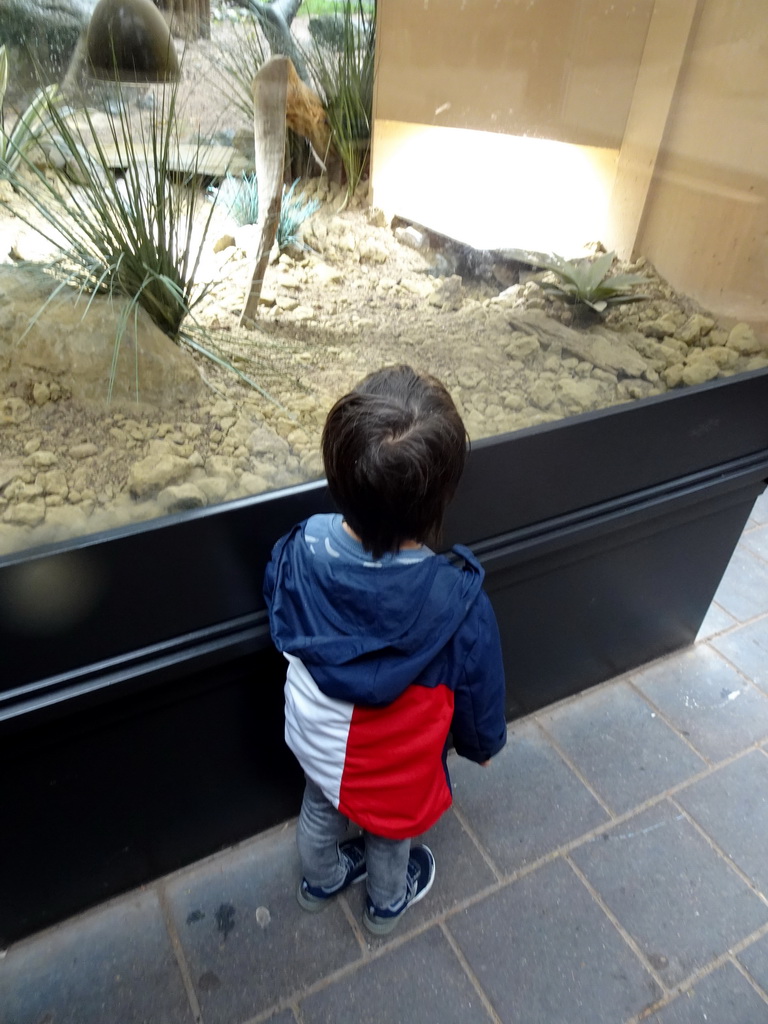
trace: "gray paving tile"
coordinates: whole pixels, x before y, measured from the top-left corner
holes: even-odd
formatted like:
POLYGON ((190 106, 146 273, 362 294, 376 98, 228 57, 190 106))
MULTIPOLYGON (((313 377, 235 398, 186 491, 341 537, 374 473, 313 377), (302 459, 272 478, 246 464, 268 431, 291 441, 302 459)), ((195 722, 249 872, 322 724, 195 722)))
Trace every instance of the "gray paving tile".
POLYGON ((296 1024, 296 1018, 292 1011, 286 1010, 268 1018, 265 1024, 296 1024))
POLYGON ((768 525, 762 525, 750 530, 743 535, 743 543, 748 549, 756 554, 764 561, 768 561, 768 525))
POLYGON ((626 821, 600 837, 573 851, 573 859, 628 933, 635 939, 647 958, 668 986, 677 984, 768 921, 768 908, 680 813, 666 801, 626 821))
POLYGON ((510 1024, 592 1024, 623 1021, 659 999, 662 991, 569 866, 561 859, 545 865, 496 894, 449 918, 448 926, 500 1018, 510 1024))
POLYGON ((452 771, 455 803, 496 864, 505 872, 511 872, 529 863, 608 820, 608 815, 531 721, 510 728, 507 746, 485 769, 457 759, 452 771))
POLYGON ((713 601, 699 629, 696 639, 697 642, 701 642, 721 633, 737 624, 737 620, 713 601))
POLYGON ((0 964, 0 1020, 7 1024, 99 1024, 112 1020, 121 1024, 149 1024, 160 1020, 167 1024, 193 1024, 194 1020, 155 892, 141 892, 66 923, 12 947, 0 964))
POLYGON ((768 895, 768 767, 768 757, 758 751, 753 751, 679 792, 676 797, 679 803, 767 897, 768 895))
POLYGON ((753 979, 764 991, 768 994, 768 934, 742 951, 737 958, 753 979))
POLYGON ((725 964, 648 1019, 651 1024, 741 1024, 766 1024, 768 1020, 768 1006, 755 991, 749 983, 732 964, 725 964))
POLYGON ((699 753, 715 761, 731 756, 768 735, 768 697, 747 684, 740 674, 707 646, 702 645, 669 659, 658 662, 633 676, 634 684, 658 706, 667 717, 689 740, 699 753))
POLYGON ((294 894, 300 875, 293 827, 201 864, 168 884, 168 896, 206 1024, 230 1024, 253 1016, 361 955, 359 946, 337 900, 317 915, 301 911, 294 894))
POLYGON ((756 501, 751 513, 750 517, 759 523, 768 523, 768 488, 756 501))
POLYGON ((686 744, 626 682, 597 690, 552 712, 538 716, 539 721, 593 788, 616 813, 623 813, 706 768, 706 762, 696 755, 686 744))
POLYGON ((768 694, 768 617, 764 617, 730 632, 726 635, 714 638, 710 643, 735 665, 743 673, 768 694))
POLYGON ((743 539, 737 547, 714 597, 714 601, 739 621, 744 622, 758 615, 768 612, 768 565, 751 550, 743 539))
POLYGON ((362 966, 349 975, 305 999, 300 1006, 303 1024, 401 1024, 412 1021, 421 1024, 488 1024, 490 1017, 445 937, 437 928, 432 928, 408 942, 362 966))
MULTIPOLYGON (((432 890, 422 901, 409 910, 390 937, 383 939, 370 938, 370 944, 377 945, 398 938, 405 932, 413 930, 455 906, 459 902, 474 895, 496 881, 496 877, 453 813, 449 810, 432 829, 413 842, 425 842, 434 854, 436 862, 436 875, 432 890)), ((362 914, 365 896, 365 885, 353 886, 346 897, 355 916, 359 918, 362 914)))

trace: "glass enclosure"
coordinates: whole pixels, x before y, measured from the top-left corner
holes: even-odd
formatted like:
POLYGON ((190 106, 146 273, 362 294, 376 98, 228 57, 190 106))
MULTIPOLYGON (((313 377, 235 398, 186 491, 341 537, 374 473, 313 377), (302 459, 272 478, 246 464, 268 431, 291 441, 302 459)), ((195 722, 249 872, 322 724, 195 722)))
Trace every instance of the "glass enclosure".
POLYGON ((768 181, 768 23, 763 0, 279 0, 249 5, 196 0, 69 0, 52 9, 38 0, 5 0, 0 16, 0 555, 266 493, 322 476, 318 439, 328 407, 366 373, 386 363, 405 362, 441 377, 454 396, 472 440, 527 429, 768 366, 768 181))

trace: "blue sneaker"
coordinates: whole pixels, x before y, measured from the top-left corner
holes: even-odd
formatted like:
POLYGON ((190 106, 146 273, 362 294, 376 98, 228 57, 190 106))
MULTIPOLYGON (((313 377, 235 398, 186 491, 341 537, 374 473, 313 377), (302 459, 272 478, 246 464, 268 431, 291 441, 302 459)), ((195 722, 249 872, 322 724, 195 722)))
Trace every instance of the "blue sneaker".
POLYGON ((303 909, 310 912, 316 912, 324 909, 330 899, 344 890, 349 886, 363 880, 367 877, 367 870, 365 858, 365 842, 362 836, 340 842, 338 848, 342 859, 346 864, 346 876, 340 884, 333 889, 328 889, 311 885, 303 878, 297 892, 297 900, 303 909))
POLYGON ((409 908, 426 896, 433 884, 436 871, 434 856, 428 846, 418 845, 411 849, 407 870, 406 895, 398 908, 376 908, 368 896, 363 916, 363 922, 368 931, 377 936, 387 935, 393 930, 402 914, 409 908))

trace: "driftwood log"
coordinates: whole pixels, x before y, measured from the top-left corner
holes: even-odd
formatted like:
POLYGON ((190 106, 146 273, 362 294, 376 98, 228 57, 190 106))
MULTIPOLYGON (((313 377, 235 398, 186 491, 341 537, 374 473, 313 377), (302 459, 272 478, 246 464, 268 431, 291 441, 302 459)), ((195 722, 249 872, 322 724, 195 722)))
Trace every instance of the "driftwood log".
POLYGON ((290 62, 287 57, 279 56, 267 59, 254 78, 252 88, 254 116, 255 165, 258 193, 258 218, 259 240, 251 280, 245 298, 239 325, 251 324, 255 319, 270 253, 276 237, 282 198, 286 133, 286 113, 290 62))
POLYGON ((300 79, 290 59, 284 56, 273 56, 264 63, 254 78, 252 88, 254 120, 255 166, 258 195, 258 220, 259 240, 251 280, 245 298, 240 325, 255 321, 264 278, 279 222, 284 175, 286 127, 308 139, 320 162, 324 164, 332 149, 330 131, 320 97, 300 79))

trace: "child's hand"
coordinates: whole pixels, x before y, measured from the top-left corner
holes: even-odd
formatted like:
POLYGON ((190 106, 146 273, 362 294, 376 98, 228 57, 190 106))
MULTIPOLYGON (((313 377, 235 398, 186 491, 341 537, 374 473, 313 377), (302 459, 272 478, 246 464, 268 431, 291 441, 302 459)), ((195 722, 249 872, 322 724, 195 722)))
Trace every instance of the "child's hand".
POLYGON ((490 760, 491 759, 489 759, 484 762, 481 762, 480 765, 482 767, 486 767, 491 763, 490 760))

